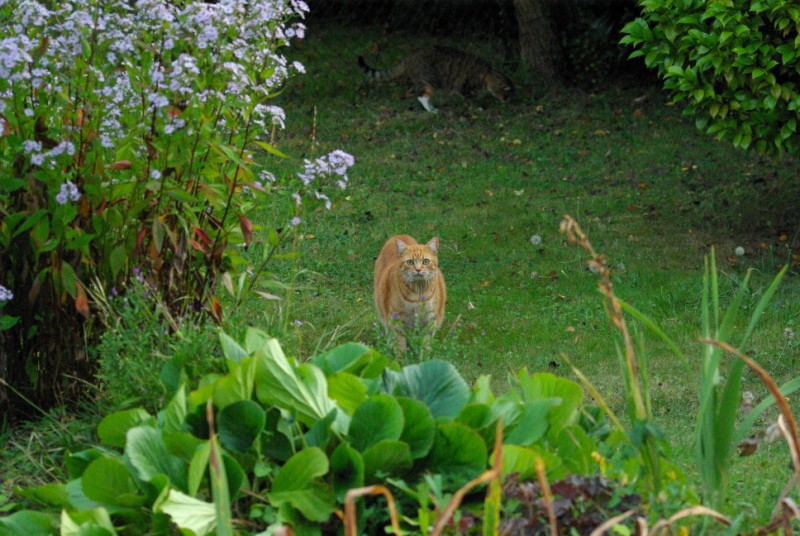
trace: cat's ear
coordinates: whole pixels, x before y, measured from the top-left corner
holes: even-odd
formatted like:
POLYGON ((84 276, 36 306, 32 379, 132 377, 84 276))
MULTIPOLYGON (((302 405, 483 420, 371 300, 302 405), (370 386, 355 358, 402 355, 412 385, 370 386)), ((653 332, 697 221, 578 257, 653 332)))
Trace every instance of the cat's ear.
POLYGON ((403 255, 407 248, 407 244, 403 241, 399 239, 396 239, 396 244, 398 255, 403 255))
POLYGON ((434 253, 438 253, 439 243, 439 237, 434 237, 427 243, 427 247, 434 253))

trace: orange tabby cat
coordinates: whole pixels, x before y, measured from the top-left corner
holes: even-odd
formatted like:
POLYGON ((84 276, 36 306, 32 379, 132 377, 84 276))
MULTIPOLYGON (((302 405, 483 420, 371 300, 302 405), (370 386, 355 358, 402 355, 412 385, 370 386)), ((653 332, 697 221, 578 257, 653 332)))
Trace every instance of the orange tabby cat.
POLYGON ((433 320, 434 328, 438 328, 444 319, 446 296, 446 290, 443 276, 438 268, 437 252, 439 248, 439 240, 437 236, 424 245, 418 244, 415 239, 408 235, 398 235, 390 238, 384 245, 375 263, 374 272, 374 299, 378 315, 385 328, 394 330, 397 334, 400 351, 405 350, 406 341, 401 329, 405 327, 427 325, 433 320))

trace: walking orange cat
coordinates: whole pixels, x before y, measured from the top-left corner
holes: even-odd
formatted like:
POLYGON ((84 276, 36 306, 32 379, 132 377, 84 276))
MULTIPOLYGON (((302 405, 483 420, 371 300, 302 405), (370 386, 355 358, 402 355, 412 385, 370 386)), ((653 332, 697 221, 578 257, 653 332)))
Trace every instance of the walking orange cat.
POLYGON ((388 239, 376 260, 374 270, 374 300, 379 319, 386 328, 396 334, 399 350, 405 351, 406 345, 405 329, 423 327, 429 329, 430 334, 441 326, 445 314, 446 292, 444 278, 438 266, 439 237, 434 237, 426 244, 420 244, 409 235, 397 235, 388 239))

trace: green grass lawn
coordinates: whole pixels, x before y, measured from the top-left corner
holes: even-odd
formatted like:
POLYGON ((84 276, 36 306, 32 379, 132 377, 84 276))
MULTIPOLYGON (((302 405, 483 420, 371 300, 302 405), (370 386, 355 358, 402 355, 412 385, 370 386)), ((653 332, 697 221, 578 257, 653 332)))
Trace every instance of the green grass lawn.
MULTIPOLYGON (((692 432, 697 408, 700 314, 703 260, 715 247, 725 304, 750 268, 753 272, 747 306, 752 308, 779 268, 798 254, 798 161, 759 158, 702 135, 660 89, 627 79, 610 80, 607 87, 592 93, 570 88, 547 92, 519 72, 509 72, 519 84, 514 102, 504 105, 488 97, 472 101, 446 95, 435 96, 439 114, 427 114, 401 83, 376 84, 365 79, 354 58, 379 37, 377 30, 310 29, 308 38, 289 53, 309 70, 274 101, 287 111, 287 130, 276 132, 273 144, 293 158, 274 161, 275 175, 294 173, 305 159, 339 148, 356 156, 349 189, 336 199, 332 210, 305 213, 298 238, 283 251, 299 254, 273 260, 263 281, 278 280, 294 290, 262 289, 282 295, 284 301, 265 301, 251 295, 233 316, 231 332, 253 324, 280 336, 287 352, 303 360, 330 346, 353 339, 384 349, 372 303, 372 265, 384 241, 393 234, 408 233, 421 241, 440 236, 440 263, 448 288, 447 316, 433 354, 451 360, 470 381, 487 373, 501 391, 508 375, 522 368, 576 378, 561 357, 565 353, 599 389, 615 412, 622 416, 625 402, 612 330, 604 312, 596 275, 587 268, 585 252, 567 243, 557 229, 564 214, 577 218, 597 250, 607 256, 617 293, 662 326, 686 353, 688 362, 680 362, 663 343, 645 332, 654 413, 679 465, 692 477, 692 432)), ((746 350, 782 383, 796 375, 800 335, 789 340, 784 330, 800 330, 800 280, 790 272, 746 350)), ((766 517, 791 473, 786 447, 780 441, 735 464, 731 512, 756 510, 766 517)), ((267 204, 253 218, 260 226, 285 225, 285 212, 267 204)), ((766 391, 753 374, 746 374, 744 388, 762 399, 766 391)), ((463 46, 494 60, 491 46, 473 43, 463 46)), ((24 452, 26 442, 22 436, 14 442, 24 452)), ((398 47, 414 47, 399 37, 398 47)))
MULTIPOLYGON (((618 294, 659 323, 686 353, 689 362, 681 362, 653 336, 646 336, 654 410, 681 466, 691 474, 691 437, 697 407, 700 315, 703 260, 715 247, 725 299, 730 298, 749 269, 753 269, 748 303, 751 308, 780 266, 793 260, 797 245, 798 161, 771 160, 744 153, 700 133, 660 89, 623 79, 593 93, 568 88, 548 93, 514 72, 520 86, 513 104, 504 105, 488 97, 471 101, 445 95, 434 97, 440 114, 427 114, 402 83, 376 84, 365 79, 354 58, 376 38, 368 32, 316 31, 292 53, 309 71, 278 100, 287 109, 287 130, 276 133, 275 146, 296 158, 274 164, 277 171, 290 174, 305 159, 339 148, 356 156, 350 187, 330 210, 305 215, 295 261, 274 261, 273 275, 287 283, 300 270, 290 305, 251 300, 243 314, 253 323, 275 323, 276 317, 303 322, 283 335, 291 352, 303 359, 334 343, 357 339, 382 348, 372 303, 372 263, 386 238, 406 232, 421 241, 441 237, 440 264, 448 285, 447 319, 440 335, 440 349, 470 380, 489 373, 501 390, 508 374, 524 367, 574 377, 560 356, 565 353, 593 381, 617 413, 624 413, 624 395, 612 334, 584 252, 567 244, 557 229, 564 213, 579 220, 596 249, 607 256, 618 294)), ((798 342, 786 338, 784 328, 797 329, 800 285, 793 274, 787 278, 747 349, 782 383, 795 375, 798 342)), ((735 501, 738 509, 771 505, 790 473, 785 446, 776 444, 737 464, 735 501)), ((753 374, 746 374, 745 387, 760 399, 766 393, 753 374)), ((274 211, 264 206, 262 223, 272 223, 274 211)))

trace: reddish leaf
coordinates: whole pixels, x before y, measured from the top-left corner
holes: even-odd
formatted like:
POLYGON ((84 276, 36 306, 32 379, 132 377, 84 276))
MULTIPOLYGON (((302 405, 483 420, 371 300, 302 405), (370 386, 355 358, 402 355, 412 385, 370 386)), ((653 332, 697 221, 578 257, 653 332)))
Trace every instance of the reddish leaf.
POLYGON ((222 319, 223 311, 222 306, 216 297, 212 297, 212 312, 211 310, 212 315, 217 322, 220 323, 222 319))
POLYGON ((138 256, 141 254, 141 250, 144 237, 146 233, 146 229, 141 229, 137 236, 136 242, 136 246, 133 252, 133 256, 138 256))
POLYGON ((11 131, 10 128, 10 124, 9 122, 4 116, 0 115, 0 136, 6 136, 10 135, 11 131))
POLYGON ((107 165, 106 168, 114 170, 125 170, 130 169, 132 165, 129 160, 120 160, 107 165))
POLYGON ((75 303, 76 311, 86 318, 88 318, 89 314, 89 308, 88 299, 85 291, 80 283, 78 283, 76 292, 75 303))
POLYGON ((249 247, 252 241, 252 233, 253 227, 251 221, 245 217, 239 214, 240 225, 243 235, 246 247, 249 247))
POLYGON ((194 249, 200 252, 205 254, 207 252, 205 247, 194 239, 193 238, 190 242, 193 248, 194 249))
POLYGON ((196 227, 194 227, 193 231, 196 239, 200 238, 199 239, 203 244, 207 246, 211 245, 211 240, 208 234, 204 231, 196 227))

